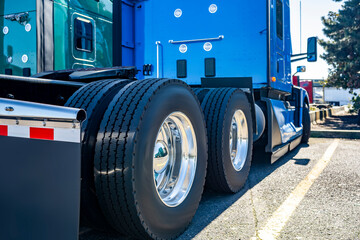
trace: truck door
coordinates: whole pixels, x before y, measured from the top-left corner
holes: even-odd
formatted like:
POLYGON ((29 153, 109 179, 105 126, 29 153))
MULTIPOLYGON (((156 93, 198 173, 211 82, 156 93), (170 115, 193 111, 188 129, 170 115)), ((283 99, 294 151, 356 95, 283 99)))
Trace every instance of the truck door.
POLYGON ((283 91, 291 92, 291 65, 290 56, 291 50, 290 27, 290 13, 289 0, 273 0, 271 8, 272 16, 271 21, 272 25, 271 38, 271 76, 276 78, 276 82, 274 79, 271 83, 271 86, 276 89, 283 91))
POLYGON ((284 30, 283 23, 284 25, 283 16, 283 0, 276 0, 276 35, 275 40, 276 46, 275 50, 276 54, 276 71, 277 79, 281 81, 284 81, 285 70, 284 51, 284 30))

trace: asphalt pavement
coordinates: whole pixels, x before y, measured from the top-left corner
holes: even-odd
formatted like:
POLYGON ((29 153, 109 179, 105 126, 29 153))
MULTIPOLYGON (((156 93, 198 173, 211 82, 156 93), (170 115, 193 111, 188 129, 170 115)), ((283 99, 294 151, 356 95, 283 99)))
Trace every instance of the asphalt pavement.
MULTIPOLYGON (((272 165, 264 162, 259 159, 254 159, 248 181, 243 190, 236 194, 228 195, 205 191, 198 210, 189 228, 179 239, 360 239, 360 140, 355 140, 311 138, 309 145, 302 145, 282 158, 272 165)), ((88 229, 81 228, 80 240, 112 240, 125 239, 111 236, 88 229)))

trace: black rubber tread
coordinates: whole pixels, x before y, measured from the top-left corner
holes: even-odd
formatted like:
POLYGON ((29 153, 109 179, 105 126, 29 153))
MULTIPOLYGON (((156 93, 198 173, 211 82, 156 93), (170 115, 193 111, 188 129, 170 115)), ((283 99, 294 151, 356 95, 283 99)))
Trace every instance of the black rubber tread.
MULTIPOLYGON (((116 173, 121 177, 122 186, 118 187, 116 181, 110 179, 109 169, 116 169, 117 161, 116 163, 117 148, 112 147, 113 133, 118 135, 115 137, 116 145, 126 140, 128 132, 126 131, 120 132, 120 129, 127 128, 131 123, 129 118, 132 118, 136 107, 141 98, 155 82, 144 80, 137 84, 124 88, 116 97, 117 101, 108 106, 111 111, 106 111, 101 126, 101 130, 98 135, 97 139, 95 161, 95 167, 99 173, 106 171, 106 174, 99 175, 95 181, 97 194, 100 204, 105 215, 109 220, 115 229, 124 234, 130 235, 134 232, 142 233, 141 227, 136 224, 135 213, 129 211, 129 202, 126 198, 131 197, 132 193, 128 194, 125 188, 125 174, 122 172, 116 173), (116 117, 122 114, 123 119, 120 126, 116 126, 116 117), (131 104, 135 101, 137 104, 131 104), (120 189, 120 193, 116 191, 120 189), (113 162, 109 162, 113 159, 113 162)), ((121 169, 124 169, 124 160, 120 158, 121 164, 121 169)), ((124 157, 125 151, 124 146, 121 151, 122 158, 124 157)), ((147 235, 141 235, 137 237, 144 238, 147 235)), ((127 179, 127 182, 132 182, 127 179)))
POLYGON ((202 103, 205 97, 208 93, 211 90, 208 88, 194 88, 194 90, 193 88, 194 92, 198 99, 200 103, 202 103))
MULTIPOLYGON (((141 239, 149 238, 158 239, 164 239, 156 235, 150 230, 143 218, 141 210, 138 205, 137 192, 135 188, 134 165, 133 160, 137 154, 135 147, 138 141, 136 133, 140 131, 139 126, 143 120, 144 113, 147 109, 149 104, 160 89, 169 84, 177 84, 187 88, 193 95, 193 91, 183 82, 178 80, 160 79, 147 79, 126 86, 115 96, 104 116, 100 126, 100 130, 97 137, 95 161, 95 167, 98 173, 95 177, 96 192, 103 211, 108 220, 118 232, 141 239)), ((180 232, 168 239, 175 238, 185 230, 185 228, 180 232)), ((205 178, 205 171, 204 173, 204 180, 201 187, 204 188, 205 178)), ((201 110, 200 103, 198 102, 199 113, 201 110)), ((206 137, 206 132, 204 127, 204 133, 206 137)), ((204 118, 202 123, 205 125, 204 118)), ((200 198, 196 204, 199 204, 200 198)))
POLYGON ((241 187, 234 187, 230 180, 228 179, 226 165, 225 161, 229 161, 224 155, 228 150, 224 148, 224 135, 226 130, 224 130, 225 116, 228 110, 228 107, 234 94, 242 94, 244 101, 249 111, 248 116, 247 114, 250 137, 249 142, 249 154, 247 164, 242 174, 247 178, 250 170, 252 149, 252 140, 251 107, 244 92, 238 89, 232 88, 219 88, 215 89, 211 89, 205 97, 202 103, 202 107, 204 111, 207 127, 209 143, 209 151, 208 168, 206 180, 206 187, 215 190, 215 191, 231 193, 239 191, 242 187, 245 182, 241 183, 241 187))
POLYGON ((217 129, 219 128, 217 125, 219 117, 220 112, 222 111, 221 106, 226 93, 231 89, 221 88, 219 89, 213 89, 209 92, 207 102, 204 101, 202 106, 203 106, 205 117, 207 125, 209 144, 208 170, 207 172, 206 183, 207 188, 210 188, 216 191, 227 192, 226 182, 223 181, 223 179, 219 179, 219 177, 224 175, 224 171, 223 166, 220 161, 219 154, 219 147, 221 148, 222 142, 221 144, 222 138, 216 133, 218 133, 217 129))
POLYGON ((65 106, 84 109, 87 113, 87 118, 82 125, 82 147, 81 151, 82 161, 81 171, 82 169, 81 198, 81 223, 87 225, 99 230, 111 230, 111 226, 107 222, 101 211, 95 192, 94 179, 94 166, 93 162, 94 157, 95 141, 98 131, 101 119, 108 105, 117 92, 123 87, 131 81, 127 80, 122 80, 115 79, 111 80, 105 80, 93 82, 84 86, 74 93, 72 97, 67 102, 65 106))
POLYGON ((301 142, 304 143, 308 143, 311 133, 311 122, 309 108, 307 104, 305 104, 303 108, 303 114, 302 118, 303 126, 303 133, 301 142))
POLYGON ((202 89, 203 88, 193 88, 194 94, 197 95, 202 89))

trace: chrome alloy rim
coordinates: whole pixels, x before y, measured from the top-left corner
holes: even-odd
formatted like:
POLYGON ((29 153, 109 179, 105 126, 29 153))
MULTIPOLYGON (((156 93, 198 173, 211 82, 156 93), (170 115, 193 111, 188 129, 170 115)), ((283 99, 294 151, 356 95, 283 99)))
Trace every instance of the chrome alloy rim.
POLYGON ((230 129, 230 135, 229 139, 230 143, 230 154, 233 167, 236 171, 240 171, 244 167, 246 160, 248 152, 248 146, 249 142, 248 133, 248 127, 245 115, 242 110, 237 110, 233 115, 231 124, 230 129))
POLYGON ((174 112, 167 117, 160 127, 155 143, 153 158, 153 173, 154 183, 159 197, 164 204, 169 207, 175 207, 181 204, 186 198, 192 186, 195 176, 197 164, 197 145, 195 131, 188 117, 184 114, 180 112, 174 112))

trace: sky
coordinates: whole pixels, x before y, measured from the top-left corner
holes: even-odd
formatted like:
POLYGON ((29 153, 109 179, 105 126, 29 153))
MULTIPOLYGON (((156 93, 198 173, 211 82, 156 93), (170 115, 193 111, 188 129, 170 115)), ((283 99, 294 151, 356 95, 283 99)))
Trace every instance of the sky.
MULTIPOLYGON (((302 6, 302 53, 306 52, 307 42, 307 38, 317 36, 321 39, 325 39, 326 38, 322 30, 324 28, 320 18, 327 15, 329 11, 337 11, 341 8, 342 2, 338 3, 330 0, 290 0, 291 16, 291 30, 292 40, 293 54, 300 53, 300 1, 302 6)), ((324 51, 323 49, 319 44, 318 49, 319 55, 317 63, 309 63, 305 60, 292 63, 292 72, 294 75, 297 66, 306 66, 307 70, 305 73, 299 73, 300 79, 326 79, 328 75, 328 71, 329 67, 325 61, 319 57, 324 51)))

